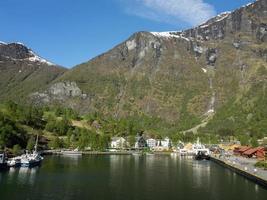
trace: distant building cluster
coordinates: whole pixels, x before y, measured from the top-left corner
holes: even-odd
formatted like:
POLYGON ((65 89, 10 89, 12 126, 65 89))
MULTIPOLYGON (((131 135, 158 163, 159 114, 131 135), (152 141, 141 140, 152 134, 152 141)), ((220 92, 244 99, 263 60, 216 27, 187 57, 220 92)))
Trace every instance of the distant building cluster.
POLYGON ((130 145, 129 140, 128 142, 127 138, 121 137, 115 137, 111 138, 110 148, 115 150, 130 149, 144 149, 146 148, 151 150, 152 151, 168 151, 172 149, 172 141, 167 137, 166 137, 163 139, 158 139, 147 137, 141 134, 135 137, 135 141, 134 145, 130 145))

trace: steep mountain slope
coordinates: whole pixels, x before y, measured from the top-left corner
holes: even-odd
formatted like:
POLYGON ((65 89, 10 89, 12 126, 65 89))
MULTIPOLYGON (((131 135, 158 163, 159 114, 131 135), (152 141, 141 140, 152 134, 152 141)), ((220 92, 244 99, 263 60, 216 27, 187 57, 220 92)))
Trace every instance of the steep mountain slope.
POLYGON ((81 109, 99 110, 104 113, 116 116, 141 115, 146 115, 163 118, 170 122, 175 122, 184 119, 193 119, 201 116, 208 111, 210 95, 208 77, 198 65, 194 55, 190 49, 190 44, 187 39, 159 37, 147 32, 141 32, 133 35, 130 39, 116 47, 110 51, 94 59, 88 63, 83 64, 75 68, 61 77, 58 81, 68 81, 75 82, 89 97, 84 101, 87 105, 81 109))
MULTIPOLYGON (((176 32, 164 32, 160 33, 140 32, 133 35, 126 41, 106 53, 78 66, 67 72, 54 81, 55 85, 46 90, 33 94, 34 99, 40 101, 51 102, 55 100, 84 112, 100 111, 105 114, 120 117, 139 115, 144 115, 156 117, 176 126, 181 130, 187 130, 199 124, 209 124, 204 131, 208 131, 216 117, 226 105, 230 106, 235 110, 240 109, 243 103, 249 102, 265 93, 266 76, 257 72, 266 70, 267 64, 267 0, 258 0, 253 3, 231 12, 219 15, 199 26, 188 30, 176 32), (249 95, 256 84, 263 84, 261 88, 264 92, 258 92, 255 96, 249 95), (213 119, 214 113, 218 113, 213 119)), ((252 106, 247 114, 257 112, 257 108, 252 106)))
POLYGON ((5 100, 10 99, 17 101, 25 100, 31 93, 46 88, 48 84, 66 71, 67 70, 49 62, 36 55, 36 54, 24 45, 20 43, 12 43, 8 44, 1 42, 0 43, 0 99, 1 101, 5 100))

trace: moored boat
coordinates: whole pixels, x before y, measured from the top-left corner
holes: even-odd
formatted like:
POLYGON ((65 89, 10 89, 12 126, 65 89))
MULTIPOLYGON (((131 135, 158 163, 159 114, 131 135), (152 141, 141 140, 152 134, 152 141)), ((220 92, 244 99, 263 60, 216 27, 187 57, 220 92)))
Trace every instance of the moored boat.
POLYGON ((133 152, 132 155, 135 156, 142 156, 142 153, 140 152, 133 152))
POLYGON ((62 156, 63 155, 76 156, 81 156, 82 154, 81 150, 80 152, 78 148, 77 148, 73 150, 65 150, 61 151, 62 156))
POLYGON ((7 170, 8 168, 8 166, 6 160, 6 156, 4 152, 0 153, 0 171, 3 170, 7 170))
POLYGON ((43 159, 43 157, 39 154, 37 150, 38 142, 38 134, 37 137, 36 142, 33 153, 31 154, 30 155, 27 151, 26 154, 22 155, 21 158, 21 167, 34 167, 40 165, 43 159))
POLYGON ((210 160, 210 156, 207 152, 203 151, 199 151, 195 156, 195 159, 198 160, 210 160))
POLYGON ((21 167, 34 167, 40 165, 43 159, 43 157, 39 155, 39 153, 35 151, 31 154, 29 154, 27 153, 21 156, 21 167))
POLYGON ((7 165, 10 167, 20 167, 21 165, 21 157, 16 157, 12 158, 7 161, 7 165))

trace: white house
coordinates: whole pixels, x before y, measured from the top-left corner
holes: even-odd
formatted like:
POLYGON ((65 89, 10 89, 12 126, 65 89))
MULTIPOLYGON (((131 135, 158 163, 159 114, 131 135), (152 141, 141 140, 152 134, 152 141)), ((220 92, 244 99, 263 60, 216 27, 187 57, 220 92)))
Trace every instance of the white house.
POLYGON ((158 140, 155 148, 153 148, 157 151, 166 151, 170 150, 170 149, 172 145, 171 146, 171 141, 167 136, 166 138, 162 140, 158 140))
POLYGON ((111 148, 118 149, 122 149, 126 147, 127 146, 127 142, 126 139, 125 139, 122 137, 114 137, 112 138, 111 139, 111 148))
POLYGON ((146 140, 147 144, 147 145, 150 149, 154 149, 157 145, 157 140, 153 139, 154 138, 150 138, 146 140))
POLYGON ((161 146, 164 148, 170 148, 171 146, 171 140, 167 137, 163 140, 161 140, 161 146))

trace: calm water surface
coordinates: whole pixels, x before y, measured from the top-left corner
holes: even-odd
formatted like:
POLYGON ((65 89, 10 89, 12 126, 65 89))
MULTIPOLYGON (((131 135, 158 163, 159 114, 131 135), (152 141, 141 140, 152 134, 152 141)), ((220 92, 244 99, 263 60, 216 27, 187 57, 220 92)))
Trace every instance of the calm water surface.
POLYGON ((90 156, 74 157, 52 156, 46 157, 41 167, 32 169, 18 169, 3 173, 0 173, 0 199, 5 200, 109 200, 173 200, 205 200, 209 199, 214 200, 267 200, 267 190, 224 168, 210 161, 195 161, 191 159, 180 158, 175 156, 149 156, 145 157, 131 156, 123 156, 90 156))

